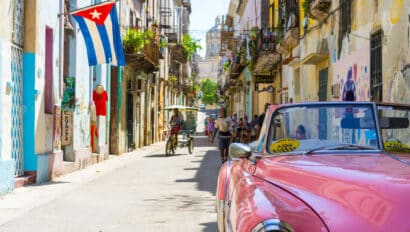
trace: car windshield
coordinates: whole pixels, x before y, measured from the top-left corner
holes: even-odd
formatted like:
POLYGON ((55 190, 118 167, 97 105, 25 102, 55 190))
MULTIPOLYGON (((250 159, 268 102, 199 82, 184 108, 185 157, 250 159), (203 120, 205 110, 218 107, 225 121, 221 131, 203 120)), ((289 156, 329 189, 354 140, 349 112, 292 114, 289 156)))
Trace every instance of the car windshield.
POLYGON ((302 104, 287 106, 279 109, 274 112, 270 121, 269 138, 267 145, 267 149, 271 154, 294 153, 312 153, 318 151, 327 150, 380 150, 379 144, 374 109, 373 104, 353 104, 341 103, 339 104, 302 104))
POLYGON ((410 108, 403 107, 399 106, 378 105, 378 114, 380 125, 383 144, 384 149, 391 152, 395 152, 410 153, 410 128, 409 124, 410 118, 410 108))

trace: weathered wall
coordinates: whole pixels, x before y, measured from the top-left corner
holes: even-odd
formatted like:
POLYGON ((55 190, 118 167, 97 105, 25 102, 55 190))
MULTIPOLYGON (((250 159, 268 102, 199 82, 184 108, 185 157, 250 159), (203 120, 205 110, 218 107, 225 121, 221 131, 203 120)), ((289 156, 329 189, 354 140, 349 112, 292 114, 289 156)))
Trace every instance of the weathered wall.
MULTIPOLYGON (((85 148, 90 147, 90 117, 89 106, 91 99, 90 84, 90 77, 92 74, 88 65, 87 59, 86 46, 83 37, 81 33, 78 29, 78 25, 76 23, 75 26, 76 42, 73 55, 75 59, 74 71, 72 76, 74 76, 76 80, 75 90, 76 98, 76 105, 74 115, 74 133, 73 140, 74 150, 79 150, 85 148)), ((81 8, 92 4, 92 1, 77 1, 77 8, 81 8)))
POLYGON ((381 4, 380 15, 383 15, 381 22, 384 35, 383 52, 383 100, 387 101, 403 103, 408 103, 410 96, 410 56, 409 52, 410 46, 410 36, 409 38, 410 23, 407 16, 410 14, 410 6, 407 1, 399 0, 386 0, 381 4))

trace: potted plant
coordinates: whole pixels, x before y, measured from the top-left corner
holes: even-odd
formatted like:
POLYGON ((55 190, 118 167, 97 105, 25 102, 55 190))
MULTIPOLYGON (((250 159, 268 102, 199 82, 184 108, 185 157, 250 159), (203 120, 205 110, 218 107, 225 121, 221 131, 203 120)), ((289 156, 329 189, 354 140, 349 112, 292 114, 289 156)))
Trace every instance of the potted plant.
POLYGON ((132 28, 127 31, 127 32, 123 40, 124 47, 125 53, 137 53, 141 52, 145 45, 150 43, 150 39, 154 38, 153 37, 153 32, 150 30, 142 31, 132 28))

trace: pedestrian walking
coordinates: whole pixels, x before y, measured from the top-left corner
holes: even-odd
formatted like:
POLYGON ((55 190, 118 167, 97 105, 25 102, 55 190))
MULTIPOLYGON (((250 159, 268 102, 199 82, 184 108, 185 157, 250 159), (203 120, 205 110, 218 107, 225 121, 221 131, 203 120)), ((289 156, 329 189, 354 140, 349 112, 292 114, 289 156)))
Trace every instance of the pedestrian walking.
POLYGON ((231 134, 230 129, 232 125, 232 121, 231 118, 226 116, 226 110, 227 109, 223 108, 220 111, 220 116, 215 122, 215 128, 211 141, 212 144, 214 139, 214 138, 217 133, 218 133, 218 147, 220 151, 220 155, 223 164, 226 160, 227 162, 228 155, 228 151, 231 139, 231 134))
POLYGON ((215 124, 215 120, 211 117, 210 116, 207 128, 208 134, 208 140, 210 143, 213 135, 215 124))

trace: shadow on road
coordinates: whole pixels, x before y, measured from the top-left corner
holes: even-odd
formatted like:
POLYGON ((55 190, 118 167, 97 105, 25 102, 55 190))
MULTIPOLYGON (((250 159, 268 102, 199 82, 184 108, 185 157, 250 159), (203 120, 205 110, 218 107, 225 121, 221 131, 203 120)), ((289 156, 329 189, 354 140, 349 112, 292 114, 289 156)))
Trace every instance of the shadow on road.
POLYGON ((63 184, 68 184, 72 182, 60 181, 49 181, 47 182, 46 182, 38 184, 30 184, 25 186, 35 187, 33 188, 39 187, 52 185, 63 184))
POLYGON ((206 227, 201 231, 206 232, 214 232, 218 231, 217 223, 215 222, 211 222, 213 223, 203 223, 200 225, 204 226, 206 227))
POLYGON ((182 150, 180 153, 176 152, 176 153, 169 156, 167 156, 164 154, 156 154, 144 156, 144 158, 166 158, 176 156, 190 155, 186 150, 185 154, 182 150))
POLYGON ((192 161, 195 162, 200 162, 201 164, 194 178, 186 179, 176 180, 176 182, 196 182, 198 190, 202 191, 206 191, 211 193, 215 195, 216 186, 217 182, 218 171, 220 166, 220 162, 219 155, 218 151, 211 150, 206 153, 201 161, 192 161))

